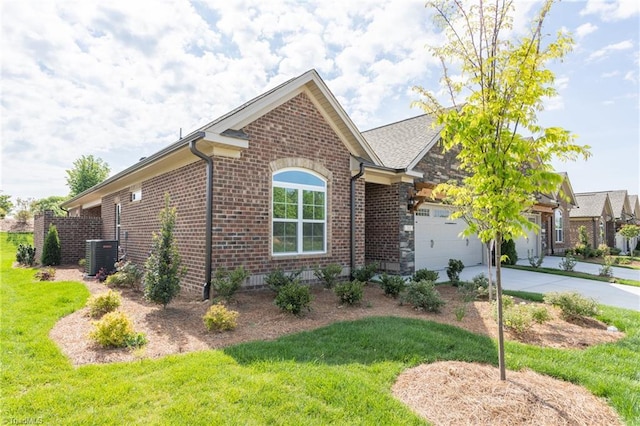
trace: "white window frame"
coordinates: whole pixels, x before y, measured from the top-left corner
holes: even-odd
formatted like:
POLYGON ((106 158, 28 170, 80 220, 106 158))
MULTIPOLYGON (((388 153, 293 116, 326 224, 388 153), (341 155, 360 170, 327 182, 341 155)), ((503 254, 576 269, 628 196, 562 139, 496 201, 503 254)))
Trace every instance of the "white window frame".
POLYGON ((563 213, 560 209, 556 209, 554 217, 555 221, 554 225, 555 231, 555 242, 560 243, 564 242, 564 223, 563 219, 564 217, 563 213))
POLYGON ((114 220, 115 224, 115 239, 116 241, 120 241, 121 221, 121 214, 122 210, 121 203, 117 203, 116 205, 115 203, 115 216, 114 220))
POLYGON ((275 171, 272 175, 271 183, 272 187, 270 204, 271 218, 271 254, 278 257, 285 256, 312 255, 323 254, 327 254, 328 224, 327 211, 328 197, 327 180, 322 176, 310 170, 302 168, 287 168, 275 171), (274 188, 292 189, 297 190, 297 219, 278 218, 274 217, 274 188), (274 252, 274 227, 275 223, 296 223, 296 235, 297 239, 296 244, 296 251, 280 252, 274 252), (303 195, 305 190, 324 193, 323 219, 304 219, 303 215, 304 199, 303 195), (303 235, 304 224, 318 223, 323 225, 323 245, 322 250, 305 251, 303 235), (282 173, 291 171, 304 173, 312 176, 322 181, 323 186, 307 185, 309 184, 275 181, 276 176, 282 173))

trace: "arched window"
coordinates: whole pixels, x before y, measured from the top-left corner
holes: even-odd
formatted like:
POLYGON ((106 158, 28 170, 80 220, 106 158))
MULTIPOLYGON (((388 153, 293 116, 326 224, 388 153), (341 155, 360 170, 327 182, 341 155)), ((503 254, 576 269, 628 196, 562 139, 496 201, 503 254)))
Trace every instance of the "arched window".
POLYGON ((278 255, 326 253, 326 199, 327 185, 324 179, 312 172, 297 168, 280 170, 272 175, 272 254, 278 255))
POLYGON ((563 227, 564 229, 563 215, 562 211, 560 209, 556 209, 555 212, 555 237, 556 242, 563 242, 563 227))

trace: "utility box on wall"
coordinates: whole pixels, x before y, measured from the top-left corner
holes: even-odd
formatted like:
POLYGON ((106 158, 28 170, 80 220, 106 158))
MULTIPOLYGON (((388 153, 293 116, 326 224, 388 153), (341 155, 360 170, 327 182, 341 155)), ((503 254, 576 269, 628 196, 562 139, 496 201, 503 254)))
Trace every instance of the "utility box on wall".
POLYGON ((94 276, 102 268, 109 272, 115 269, 115 264, 118 259, 118 240, 86 240, 86 263, 85 270, 88 276, 94 276))

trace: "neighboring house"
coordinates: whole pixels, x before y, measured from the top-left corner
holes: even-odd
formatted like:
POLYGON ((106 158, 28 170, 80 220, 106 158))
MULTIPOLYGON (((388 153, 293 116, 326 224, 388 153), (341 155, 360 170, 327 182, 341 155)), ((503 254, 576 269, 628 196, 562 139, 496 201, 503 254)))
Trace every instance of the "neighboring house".
POLYGON ((143 265, 151 248, 152 233, 159 230, 158 214, 163 205, 164 194, 169 194, 172 206, 177 208, 176 240, 187 273, 182 285, 191 290, 199 290, 210 281, 211 270, 235 268, 242 265, 250 271, 248 286, 262 285, 265 274, 277 269, 292 271, 303 269, 305 278, 313 278, 313 266, 334 263, 343 265, 345 273, 364 264, 365 213, 364 204, 365 181, 389 181, 391 177, 402 179, 403 174, 377 166, 380 161, 317 73, 313 69, 261 95, 63 204, 72 216, 99 215, 103 220, 102 238, 119 240, 129 260, 143 265))
POLYGON ((612 224, 613 218, 613 209, 607 192, 598 192, 596 193, 580 193, 576 194, 576 200, 578 207, 570 211, 570 226, 571 238, 576 244, 579 240, 579 227, 584 226, 588 236, 588 241, 592 248, 596 248, 601 244, 607 244, 609 230, 613 228, 612 224))
POLYGON ((573 190, 568 174, 564 172, 559 172, 563 179, 559 189, 555 194, 538 196, 538 203, 533 207, 533 212, 541 214, 539 223, 541 227, 540 234, 541 246, 545 255, 554 255, 562 254, 568 249, 572 248, 575 242, 570 231, 570 217, 571 213, 577 206, 576 196, 573 190))

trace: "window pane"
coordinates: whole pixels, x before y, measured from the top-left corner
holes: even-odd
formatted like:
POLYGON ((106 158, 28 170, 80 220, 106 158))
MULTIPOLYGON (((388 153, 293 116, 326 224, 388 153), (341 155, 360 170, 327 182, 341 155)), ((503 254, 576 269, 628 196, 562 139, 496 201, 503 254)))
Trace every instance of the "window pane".
POLYGON ((301 171, 292 170, 278 173, 274 175, 273 180, 277 182, 283 182, 299 184, 316 186, 325 187, 325 182, 321 179, 309 173, 301 171))
POLYGON ((310 251, 324 251, 324 224, 320 223, 303 223, 303 251, 307 252, 310 251))
POLYGON ((316 191, 312 191, 304 190, 303 193, 304 204, 303 213, 303 219, 324 220, 324 193, 316 191))
POLYGON ((297 228, 295 223, 277 222, 273 222, 273 253, 280 253, 297 252, 297 228))

